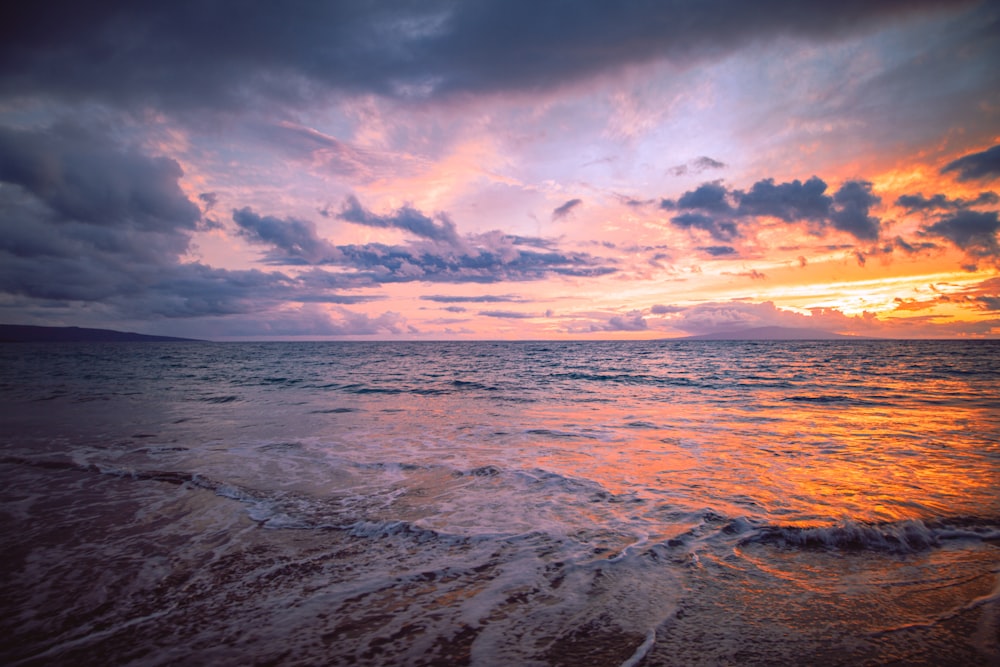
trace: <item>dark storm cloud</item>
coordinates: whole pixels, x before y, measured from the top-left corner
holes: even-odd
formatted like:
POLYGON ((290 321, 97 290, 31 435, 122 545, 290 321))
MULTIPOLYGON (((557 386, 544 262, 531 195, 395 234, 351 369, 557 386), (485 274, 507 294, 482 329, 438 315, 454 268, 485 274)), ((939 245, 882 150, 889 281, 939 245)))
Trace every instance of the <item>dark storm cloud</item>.
POLYGON ((0 127, 0 292, 30 299, 96 301, 137 294, 173 267, 189 246, 190 236, 200 223, 200 209, 184 195, 177 182, 183 172, 174 160, 146 155, 118 143, 110 134, 66 124, 43 129, 23 130, 0 127))
POLYGON ((942 173, 957 172, 957 180, 962 181, 985 179, 993 179, 1000 175, 1000 145, 996 145, 984 151, 966 155, 948 164, 942 169, 942 173))
POLYGON ((703 184, 694 190, 686 192, 675 202, 668 200, 661 201, 661 209, 686 209, 690 212, 680 214, 671 218, 671 224, 686 229, 696 228, 706 231, 714 239, 725 242, 740 236, 736 224, 730 220, 720 219, 716 216, 727 216, 733 213, 733 208, 729 202, 729 193, 725 186, 718 182, 703 184))
POLYGON ((990 257, 1000 260, 1000 245, 996 234, 1000 228, 997 211, 983 212, 965 210, 942 218, 936 223, 926 226, 922 230, 922 235, 944 238, 973 257, 978 258, 990 257))
POLYGON ((183 172, 177 162, 168 158, 147 156, 117 144, 109 137, 68 123, 39 130, 22 130, 0 127, 0 181, 20 186, 52 208, 56 220, 70 220, 101 227, 131 228, 136 230, 171 232, 178 229, 194 230, 200 218, 200 209, 184 195, 177 182, 183 172))
POLYGON ((865 181, 847 181, 832 195, 826 194, 827 184, 820 178, 814 176, 804 182, 797 179, 787 183, 777 183, 771 178, 758 181, 747 191, 729 189, 719 182, 706 183, 691 191, 685 192, 676 202, 667 199, 661 200, 661 209, 683 209, 687 211, 671 218, 671 223, 682 228, 704 230, 715 240, 724 242, 731 241, 742 235, 736 221, 757 217, 773 217, 789 223, 806 222, 814 232, 819 233, 831 228, 848 233, 860 240, 876 240, 882 228, 880 220, 870 214, 870 209, 881 201, 872 191, 872 184, 865 181))
POLYGON ((715 213, 729 213, 733 210, 727 199, 728 192, 721 183, 714 182, 712 183, 704 183, 695 190, 684 193, 676 203, 676 208, 695 209, 715 213))
POLYGON ((570 214, 574 209, 582 204, 582 200, 578 198, 574 198, 555 208, 552 212, 551 216, 552 220, 558 220, 563 218, 570 214))
POLYGON ((282 273, 253 270, 234 271, 216 268, 198 263, 173 265, 143 289, 140 298, 127 300, 121 309, 133 316, 158 316, 172 318, 184 318, 261 312, 265 303, 270 305, 294 294, 294 281, 282 273))
POLYGON ((752 186, 750 190, 739 195, 739 210, 742 215, 756 215, 773 217, 789 222, 800 220, 820 221, 828 216, 833 202, 832 198, 825 194, 827 187, 826 183, 814 175, 804 183, 797 179, 786 183, 775 184, 774 179, 770 178, 759 181, 752 186))
POLYGON ((950 210, 960 210, 972 207, 997 204, 1000 200, 997 194, 993 192, 982 192, 974 199, 968 200, 960 198, 950 199, 944 193, 938 193, 929 198, 920 193, 913 195, 902 195, 896 199, 896 205, 904 208, 912 212, 950 210))
POLYGON ((870 209, 881 201, 872 191, 872 183, 857 181, 847 181, 833 196, 834 206, 830 210, 829 218, 834 228, 848 233, 861 240, 874 240, 878 238, 880 231, 880 223, 879 219, 868 214, 870 209))
POLYGON ((441 241, 454 244, 459 241, 454 223, 443 214, 436 215, 441 224, 435 223, 433 219, 408 206, 401 207, 391 215, 377 215, 363 208, 358 200, 352 196, 347 199, 336 218, 346 221, 372 227, 401 229, 419 237, 434 241, 441 241))
POLYGON ((186 245, 186 236, 163 243, 161 233, 101 228, 74 222, 53 223, 47 218, 34 215, 36 210, 19 202, 0 197, 0 289, 0 293, 21 298, 53 309, 68 308, 74 303, 87 304, 127 317, 187 317, 254 312, 265 304, 291 296, 296 292, 294 282, 284 274, 217 269, 196 263, 180 263, 177 253, 179 245, 186 245), (21 217, 11 217, 12 208, 20 211, 21 217))
POLYGON ((315 264, 334 259, 340 252, 331 244, 318 236, 315 225, 311 222, 290 218, 280 219, 270 216, 261 216, 246 207, 239 210, 234 210, 232 218, 239 228, 239 234, 252 243, 270 245, 279 251, 268 259, 277 263, 304 263, 315 264))
POLYGON ((751 43, 787 35, 809 39, 828 39, 860 31, 930 8, 952 8, 955 3, 942 0, 895 0, 805 4, 792 0, 651 3, 635 0, 619 2, 539 3, 527 0, 437 1, 418 3, 402 0, 373 3, 363 1, 271 3, 176 1, 168 3, 113 2, 87 3, 63 1, 8 4, 0 17, 0 92, 180 108, 240 108, 252 98, 292 104, 333 89, 401 97, 422 97, 474 91, 534 90, 657 59, 685 62, 721 57, 751 43))
MULTIPOLYGON (((56 313, 82 306, 118 317, 186 318, 255 313, 289 300, 352 304, 359 297, 334 293, 327 285, 315 290, 284 273, 221 269, 183 260, 190 247, 192 234, 205 226, 198 207, 180 190, 181 167, 173 160, 145 154, 116 140, 111 132, 60 124, 46 129, 22 130, 0 127, 0 292, 6 299, 16 299, 26 307, 42 306, 56 313)), ((247 238, 308 257, 330 249, 306 223, 262 218, 245 209, 233 216, 247 238)), ((211 206, 215 198, 207 192, 198 199, 211 206)))

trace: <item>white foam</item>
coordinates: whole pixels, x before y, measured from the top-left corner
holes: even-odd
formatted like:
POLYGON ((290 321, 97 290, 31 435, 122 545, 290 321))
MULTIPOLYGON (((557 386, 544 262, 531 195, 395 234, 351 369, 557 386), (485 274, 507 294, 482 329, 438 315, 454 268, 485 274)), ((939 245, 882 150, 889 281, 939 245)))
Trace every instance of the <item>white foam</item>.
POLYGON ((655 630, 649 630, 643 643, 639 646, 631 657, 621 664, 621 667, 636 667, 645 657, 654 644, 656 638, 656 634, 655 630))

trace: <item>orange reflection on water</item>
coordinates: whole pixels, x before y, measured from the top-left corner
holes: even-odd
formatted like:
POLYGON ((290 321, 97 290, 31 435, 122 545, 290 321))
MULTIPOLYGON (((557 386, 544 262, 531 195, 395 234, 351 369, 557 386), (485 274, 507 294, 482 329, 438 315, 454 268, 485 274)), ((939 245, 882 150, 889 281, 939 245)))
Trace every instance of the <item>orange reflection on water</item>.
MULTIPOLYGON (((752 516, 782 525, 817 526, 845 520, 873 523, 1000 511, 996 490, 996 469, 982 453, 997 450, 997 418, 988 407, 962 401, 928 410, 919 397, 892 396, 892 400, 791 400, 777 391, 766 401, 751 405, 736 400, 710 404, 689 393, 670 403, 608 401, 595 410, 593 405, 547 414, 545 428, 536 428, 530 443, 536 465, 597 481, 612 494, 672 502, 686 508, 709 508, 728 516, 752 516)), ((957 391, 954 382, 924 384, 922 396, 957 391)), ((888 396, 905 388, 882 385, 878 391, 888 396)))

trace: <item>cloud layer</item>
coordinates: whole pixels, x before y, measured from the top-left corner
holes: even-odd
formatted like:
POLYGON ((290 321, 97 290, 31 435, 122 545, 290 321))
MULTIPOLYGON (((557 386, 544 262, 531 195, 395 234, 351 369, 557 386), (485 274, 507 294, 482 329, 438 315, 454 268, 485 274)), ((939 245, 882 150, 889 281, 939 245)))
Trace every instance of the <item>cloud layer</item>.
POLYGON ((374 4, 360 1, 302 2, 289 6, 224 1, 209 3, 179 0, 168 3, 103 3, 98 5, 64 2, 25 4, 6 11, 0 50, 0 92, 180 108, 204 107, 237 108, 253 98, 305 100, 327 91, 368 92, 394 97, 429 97, 461 93, 540 89, 655 59, 690 60, 721 57, 753 42, 789 35, 820 41, 931 9, 955 6, 940 0, 897 0, 804 5, 793 0, 769 0, 761 4, 730 1, 649 4, 636 0, 615 3, 583 2, 569 5, 512 0, 490 0, 472 3, 436 0, 416 4, 400 0, 374 4))
POLYGON ((294 2, 290 5, 182 0, 169 3, 23 3, 0 9, 0 313, 2 321, 128 327, 180 335, 451 336, 669 336, 743 322, 802 323, 860 331, 907 321, 926 333, 938 325, 977 335, 997 327, 995 277, 1000 268, 997 114, 1000 104, 1000 9, 992 2, 915 1, 804 3, 791 0, 531 3, 522 0, 294 2))

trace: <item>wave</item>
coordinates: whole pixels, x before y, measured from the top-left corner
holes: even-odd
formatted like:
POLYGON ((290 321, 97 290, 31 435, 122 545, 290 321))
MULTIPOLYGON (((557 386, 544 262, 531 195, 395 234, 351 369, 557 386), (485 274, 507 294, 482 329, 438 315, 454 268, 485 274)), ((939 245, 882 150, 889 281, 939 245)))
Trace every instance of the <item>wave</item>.
POLYGON ((760 545, 793 550, 843 552, 865 552, 899 554, 912 554, 940 548, 951 541, 1000 542, 1000 517, 957 516, 875 523, 846 519, 832 525, 808 527, 777 525, 745 517, 727 517, 711 509, 689 511, 663 506, 661 518, 666 523, 691 527, 661 542, 652 544, 649 553, 653 556, 674 558, 679 550, 693 558, 701 547, 711 545, 713 549, 727 544, 740 548, 752 545, 760 545))
MULTIPOLYGON (((567 528, 580 537, 591 532, 673 534, 669 539, 655 540, 641 551, 692 551, 708 545, 762 545, 789 549, 899 553, 917 553, 959 541, 1000 542, 1000 516, 951 516, 883 522, 867 522, 850 519, 809 527, 776 524, 745 516, 733 517, 709 508, 696 510, 673 504, 655 504, 641 494, 612 492, 595 480, 536 468, 507 468, 492 464, 458 468, 442 465, 419 465, 406 462, 340 462, 356 470, 383 472, 376 485, 362 492, 355 486, 316 496, 284 490, 258 489, 195 472, 156 468, 134 469, 110 463, 26 456, 1 456, 0 464, 29 466, 42 469, 79 472, 203 489, 246 505, 248 517, 267 528, 342 530, 358 536, 420 535, 423 540, 431 533, 443 539, 472 539, 465 522, 450 523, 446 516, 457 507, 467 507, 474 513, 479 504, 502 513, 556 512, 557 533, 567 528), (432 517, 444 506, 444 522, 433 529, 424 526, 430 522, 405 515, 425 492, 406 480, 414 472, 421 483, 437 484, 437 499, 424 507, 419 516, 432 517), (579 508, 587 508, 585 516, 598 523, 584 527, 576 522, 579 508), (568 526, 563 523, 564 517, 575 517, 568 526), (463 480, 456 486, 446 479, 463 480)), ((494 537, 522 532, 524 523, 499 521, 487 532, 494 537)), ((297 450, 300 443, 282 442, 265 445, 269 448, 297 450)), ((475 517, 465 513, 467 522, 475 517)))
POLYGON ((241 397, 234 395, 223 395, 221 396, 209 396, 197 399, 198 401, 216 404, 223 404, 240 401, 241 397))
POLYGON ((955 540, 993 541, 1000 540, 1000 519, 961 516, 922 520, 910 519, 893 522, 869 523, 852 520, 844 520, 835 525, 822 527, 762 526, 754 529, 740 540, 741 544, 755 543, 797 548, 848 551, 869 551, 895 553, 913 553, 941 546, 943 542, 955 540))
MULTIPOLYGON (((378 518, 388 501, 405 492, 401 489, 385 490, 361 495, 344 493, 319 497, 285 491, 259 489, 218 479, 202 473, 177 470, 131 469, 104 463, 86 463, 65 459, 38 459, 20 456, 1 456, 0 464, 19 465, 50 470, 91 474, 144 482, 155 482, 204 490, 245 505, 248 517, 264 528, 275 529, 344 531, 355 537, 378 539, 402 535, 421 542, 436 539, 451 543, 468 541, 471 537, 425 527, 413 521, 391 518, 378 518)), ((403 463, 374 463, 358 465, 369 470, 410 471, 425 468, 403 463)), ((473 470, 471 474, 487 474, 473 470)))
POLYGON ((494 386, 472 381, 454 380, 450 382, 450 386, 458 390, 492 391, 498 391, 500 388, 494 386))
POLYGON ((544 428, 526 429, 525 434, 557 439, 582 439, 597 440, 598 438, 592 434, 575 431, 567 431, 544 428))
POLYGON ((703 379, 696 380, 685 376, 655 376, 639 373, 592 373, 572 371, 561 373, 554 373, 546 377, 547 380, 560 381, 576 381, 630 385, 669 387, 691 387, 695 388, 709 386, 704 383, 703 379))
POLYGON ((840 404, 855 405, 882 405, 883 403, 875 402, 857 397, 840 394, 800 394, 784 397, 782 401, 788 402, 814 404, 821 405, 836 405, 840 404))

